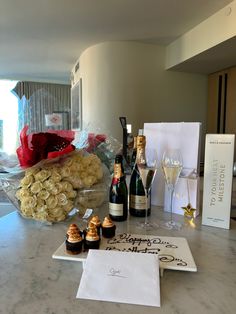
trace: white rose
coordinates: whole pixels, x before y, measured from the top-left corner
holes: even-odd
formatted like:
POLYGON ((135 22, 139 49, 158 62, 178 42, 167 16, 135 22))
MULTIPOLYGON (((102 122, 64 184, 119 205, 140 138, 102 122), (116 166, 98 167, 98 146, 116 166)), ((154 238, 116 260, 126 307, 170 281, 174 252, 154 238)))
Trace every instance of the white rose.
POLYGON ((37 203, 37 199, 35 195, 33 196, 23 197, 21 200, 21 204, 22 208, 26 208, 29 209, 29 208, 31 209, 35 207, 37 203))
POLYGON ((17 190, 16 195, 17 199, 21 200, 22 198, 32 196, 29 190, 30 189, 23 188, 21 188, 17 190))
POLYGON ((46 180, 50 177, 51 173, 51 171, 43 169, 42 170, 35 174, 35 180, 38 181, 44 182, 46 180))
POLYGON ((51 191, 52 196, 53 195, 56 195, 60 193, 62 190, 62 184, 60 183, 56 183, 54 187, 51 191))
POLYGON ((41 182, 39 181, 34 182, 31 186, 30 189, 30 191, 34 194, 36 194, 40 192, 43 188, 43 186, 41 182))
POLYGON ((66 195, 64 193, 60 193, 56 196, 58 200, 58 205, 63 205, 63 206, 67 204, 68 202, 66 195))
POLYGON ((50 191, 54 189, 55 187, 54 181, 50 179, 47 180, 43 182, 43 186, 46 190, 50 191))
POLYGON ((62 178, 60 174, 58 173, 60 172, 54 171, 53 171, 51 175, 51 178, 50 179, 55 182, 60 182, 62 178))
POLYGON ((41 200, 46 200, 50 195, 50 194, 47 190, 43 189, 38 193, 38 198, 43 199, 41 200))
POLYGON ((30 187, 33 182, 34 182, 34 178, 33 175, 28 175, 24 177, 20 182, 21 186, 26 187, 30 187))
POLYGON ((57 196, 50 195, 46 200, 46 204, 49 210, 51 210, 51 209, 56 207, 58 203, 58 199, 57 196))

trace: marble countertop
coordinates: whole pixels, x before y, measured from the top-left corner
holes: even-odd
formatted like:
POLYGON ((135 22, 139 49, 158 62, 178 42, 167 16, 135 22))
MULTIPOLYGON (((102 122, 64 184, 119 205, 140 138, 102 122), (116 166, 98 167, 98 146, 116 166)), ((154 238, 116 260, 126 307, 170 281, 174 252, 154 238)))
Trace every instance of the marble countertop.
MULTIPOLYGON (((52 259, 52 255, 63 241, 68 227, 71 221, 52 225, 47 225, 34 221, 22 218, 16 211, 0 218, 0 314, 7 314, 67 314, 71 313, 102 314, 110 313, 129 314, 157 313, 170 314, 197 314, 201 313, 228 314, 235 313, 236 309, 235 289, 236 285, 236 222, 232 221, 231 230, 219 229, 200 225, 200 217, 196 219, 194 227, 180 215, 176 218, 185 224, 181 231, 171 231, 159 228, 148 233, 153 235, 186 237, 198 269, 197 273, 165 270, 164 275, 161 279, 161 308, 148 307, 114 303, 83 300, 75 298, 82 272, 82 263, 76 262, 52 259)), ((141 233, 136 227, 137 219, 132 217, 126 222, 117 223, 117 232, 141 233)), ((157 221, 165 215, 159 208, 153 208, 151 220, 157 221)), ((100 211, 100 217, 104 216, 106 209, 100 211)), ((72 221, 80 224, 77 216, 72 221)))

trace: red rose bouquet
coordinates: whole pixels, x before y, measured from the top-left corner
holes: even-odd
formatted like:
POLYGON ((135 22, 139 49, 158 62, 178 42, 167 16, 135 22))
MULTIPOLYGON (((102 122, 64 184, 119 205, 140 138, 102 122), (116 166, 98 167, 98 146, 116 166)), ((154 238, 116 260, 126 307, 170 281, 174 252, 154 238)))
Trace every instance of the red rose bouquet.
POLYGON ((70 143, 74 140, 74 131, 54 131, 35 133, 28 135, 27 136, 28 126, 25 126, 21 132, 20 135, 21 146, 16 150, 19 161, 21 167, 29 167, 34 165, 40 161, 44 159, 49 159, 61 156, 66 154, 75 150, 75 146, 70 143))

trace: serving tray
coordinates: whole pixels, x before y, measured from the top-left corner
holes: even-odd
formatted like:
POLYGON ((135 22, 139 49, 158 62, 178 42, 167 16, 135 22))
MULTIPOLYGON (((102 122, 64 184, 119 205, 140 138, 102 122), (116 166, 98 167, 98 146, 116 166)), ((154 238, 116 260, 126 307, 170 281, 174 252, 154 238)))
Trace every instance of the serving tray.
MULTIPOLYGON (((148 254, 155 254, 159 257, 160 265, 161 270, 167 269, 196 272, 197 268, 188 244, 187 240, 182 237, 169 237, 146 235, 131 234, 127 233, 122 233, 124 234, 119 234, 112 238, 108 239, 103 238, 101 239, 100 248, 102 250, 112 250, 130 252, 134 252, 148 254)), ((51 258, 58 259, 74 261, 85 262, 87 257, 87 252, 82 252, 77 255, 71 255, 66 252, 65 241, 60 246, 54 253, 51 258)))

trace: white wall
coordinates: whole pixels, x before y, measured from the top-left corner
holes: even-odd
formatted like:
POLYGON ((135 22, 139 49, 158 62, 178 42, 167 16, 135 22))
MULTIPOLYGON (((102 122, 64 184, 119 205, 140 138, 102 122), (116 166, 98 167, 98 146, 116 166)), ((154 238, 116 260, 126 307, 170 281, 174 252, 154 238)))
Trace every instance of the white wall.
POLYGON ((198 25, 170 44, 167 48, 166 68, 169 69, 174 66, 185 61, 186 60, 222 43, 236 36, 236 0, 234 1, 198 25))
POLYGON ((83 104, 83 120, 87 122, 95 122, 105 130, 110 131, 112 135, 121 140, 122 138, 122 131, 119 120, 119 116, 126 116, 128 121, 133 127, 133 133, 136 134, 139 128, 142 128, 144 122, 192 121, 199 121, 203 123, 203 130, 205 130, 207 101, 207 76, 202 75, 167 71, 165 69, 165 48, 160 46, 145 44, 134 42, 106 42, 91 47, 84 51, 79 60, 80 64, 80 68, 75 77, 75 83, 81 76, 83 84, 83 92, 82 96, 83 104))

